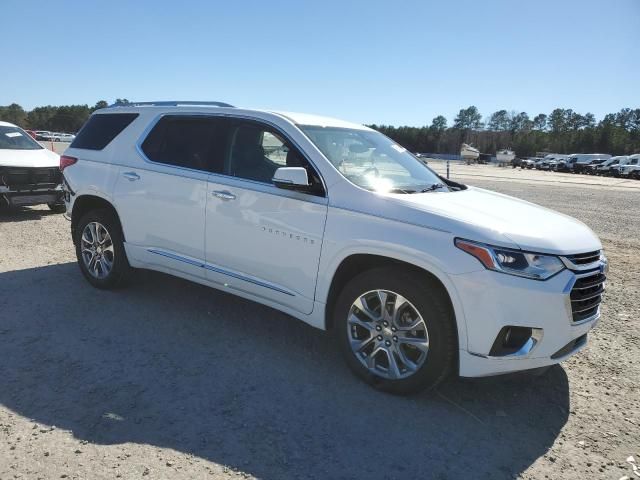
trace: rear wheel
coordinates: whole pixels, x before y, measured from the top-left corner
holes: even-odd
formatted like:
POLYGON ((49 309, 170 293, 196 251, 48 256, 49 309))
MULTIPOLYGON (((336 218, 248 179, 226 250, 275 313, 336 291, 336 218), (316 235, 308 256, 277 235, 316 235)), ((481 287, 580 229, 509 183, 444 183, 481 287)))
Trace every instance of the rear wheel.
POLYGON ((454 369, 457 347, 455 322, 448 299, 438 284, 421 275, 398 268, 381 268, 363 272, 351 280, 342 291, 336 303, 334 322, 338 342, 346 361, 355 374, 378 389, 397 394, 407 394, 434 387, 454 369))
POLYGON ((97 288, 106 289, 113 289, 124 285, 131 271, 124 248, 122 232, 118 220, 109 210, 101 209, 88 212, 80 220, 75 230, 75 239, 76 255, 81 271, 90 284, 97 288))

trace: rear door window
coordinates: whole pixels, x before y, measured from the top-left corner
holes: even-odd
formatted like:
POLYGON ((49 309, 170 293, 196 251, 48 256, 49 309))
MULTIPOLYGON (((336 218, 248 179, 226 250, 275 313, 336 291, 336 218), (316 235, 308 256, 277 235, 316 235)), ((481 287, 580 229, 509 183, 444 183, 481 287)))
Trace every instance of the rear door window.
POLYGON ((190 169, 221 173, 223 169, 225 152, 228 141, 228 125, 219 118, 204 116, 166 115, 157 122, 144 141, 141 147, 148 159, 154 162, 190 169))
POLYGON ((138 113, 110 113, 106 114, 98 114, 92 115, 82 128, 73 142, 70 147, 92 150, 102 150, 131 123, 134 119, 138 117, 138 113))

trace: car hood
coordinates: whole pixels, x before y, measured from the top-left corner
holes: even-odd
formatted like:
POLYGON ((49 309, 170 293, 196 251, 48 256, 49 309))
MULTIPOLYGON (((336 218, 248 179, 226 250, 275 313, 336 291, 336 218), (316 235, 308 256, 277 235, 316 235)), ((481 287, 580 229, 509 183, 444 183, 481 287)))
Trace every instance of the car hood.
POLYGON ((32 168, 45 167, 55 167, 59 166, 59 155, 45 148, 38 150, 24 150, 0 149, 0 167, 6 166, 13 167, 28 167, 32 168))
POLYGON ((407 210, 402 216, 414 223, 420 223, 427 227, 448 231, 455 235, 472 240, 519 248, 535 252, 561 254, 571 254, 599 250, 602 246, 596 235, 583 223, 573 218, 555 211, 509 196, 473 187, 464 190, 453 192, 437 192, 403 195, 392 195, 392 201, 403 205, 407 210))

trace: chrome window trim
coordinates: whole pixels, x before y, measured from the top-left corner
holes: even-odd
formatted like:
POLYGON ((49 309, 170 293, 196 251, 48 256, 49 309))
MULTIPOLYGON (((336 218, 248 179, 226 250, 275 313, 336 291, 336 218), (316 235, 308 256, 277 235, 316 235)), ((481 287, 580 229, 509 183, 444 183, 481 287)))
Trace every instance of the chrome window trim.
POLYGON ((181 256, 164 250, 153 248, 149 248, 146 250, 150 253, 158 255, 208 270, 225 275, 266 288, 291 296, 297 296, 294 292, 285 288, 263 280, 247 276, 231 270, 226 269, 210 263, 181 256))
MULTIPOLYGON (((324 192, 322 196, 306 194, 302 192, 297 192, 311 197, 328 198, 328 191, 326 182, 320 170, 300 145, 273 122, 243 114, 236 114, 224 112, 192 112, 184 111, 182 112, 164 112, 157 115, 145 128, 135 144, 136 149, 138 153, 146 163, 153 165, 158 165, 193 172, 203 173, 228 178, 236 179, 262 185, 274 186, 272 183, 256 181, 210 171, 194 169, 154 161, 147 157, 142 148, 142 145, 151 131, 163 117, 168 116, 199 117, 217 117, 244 120, 252 121, 263 124, 273 129, 279 133, 297 149, 315 170, 321 181, 324 192)), ((294 128, 299 129, 295 124, 294 128)))

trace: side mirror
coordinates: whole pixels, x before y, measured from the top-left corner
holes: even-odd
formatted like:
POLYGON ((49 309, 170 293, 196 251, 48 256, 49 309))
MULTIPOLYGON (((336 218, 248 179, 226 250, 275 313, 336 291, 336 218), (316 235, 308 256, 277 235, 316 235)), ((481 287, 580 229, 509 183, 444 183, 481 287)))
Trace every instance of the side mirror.
POLYGON ((294 190, 304 191, 308 190, 310 186, 307 172, 305 168, 301 167, 279 167, 276 171, 272 180, 275 186, 279 188, 294 190))

